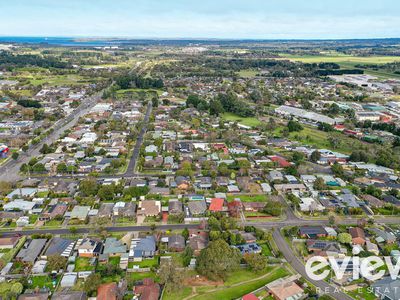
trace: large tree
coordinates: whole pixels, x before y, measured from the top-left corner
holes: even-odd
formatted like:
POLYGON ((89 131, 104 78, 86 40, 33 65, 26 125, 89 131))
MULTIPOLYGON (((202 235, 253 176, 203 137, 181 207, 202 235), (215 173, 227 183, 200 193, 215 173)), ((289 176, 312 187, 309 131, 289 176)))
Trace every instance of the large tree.
POLYGON ((56 271, 57 271, 64 268, 67 262, 67 258, 57 254, 52 255, 48 256, 47 260, 48 262, 48 266, 51 271, 55 270, 56 271))
POLYGON ((172 259, 170 261, 164 262, 163 263, 160 268, 159 272, 160 276, 160 283, 165 285, 165 289, 168 291, 175 291, 182 287, 182 283, 184 278, 184 274, 183 272, 176 262, 172 259))
POLYGON ((213 280, 225 279, 228 273, 238 268, 240 264, 241 256, 240 252, 235 248, 230 247, 224 240, 218 239, 218 240, 211 242, 208 247, 202 250, 197 260, 196 268, 199 273, 213 280))
POLYGON ((350 234, 348 233, 339 233, 338 237, 338 241, 341 243, 346 244, 350 244, 352 242, 352 238, 350 234))
POLYGON ((256 253, 248 253, 243 256, 243 257, 245 261, 251 270, 257 272, 261 271, 265 269, 267 264, 267 258, 264 256, 260 254, 256 253))

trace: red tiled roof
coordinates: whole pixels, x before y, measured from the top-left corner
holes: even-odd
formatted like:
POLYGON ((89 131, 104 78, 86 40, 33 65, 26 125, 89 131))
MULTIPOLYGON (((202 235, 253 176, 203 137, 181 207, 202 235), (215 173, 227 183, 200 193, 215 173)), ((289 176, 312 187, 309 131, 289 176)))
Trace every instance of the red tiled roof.
POLYGON ((222 211, 223 206, 224 202, 224 199, 220 198, 213 198, 212 200, 211 198, 211 203, 209 207, 209 210, 212 211, 222 211))
POLYGON ((259 298, 253 294, 248 294, 244 296, 243 295, 242 300, 259 300, 259 298))
POLYGON ((284 167, 288 167, 292 165, 285 159, 279 156, 271 156, 270 158, 273 162, 277 162, 280 166, 286 168, 284 167))

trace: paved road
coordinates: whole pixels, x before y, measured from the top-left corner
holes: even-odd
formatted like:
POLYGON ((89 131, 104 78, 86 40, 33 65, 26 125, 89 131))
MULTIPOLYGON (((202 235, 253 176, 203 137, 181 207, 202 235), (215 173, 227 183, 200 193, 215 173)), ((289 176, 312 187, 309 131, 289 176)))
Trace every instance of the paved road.
POLYGON ((19 158, 16 160, 10 160, 4 164, 0 168, 0 181, 16 181, 22 178, 19 174, 19 171, 22 164, 29 162, 31 158, 39 155, 43 144, 50 144, 54 142, 68 129, 75 125, 79 118, 87 113, 97 102, 101 97, 101 92, 99 92, 84 100, 80 106, 64 119, 62 121, 58 121, 53 127, 53 132, 36 145, 31 145, 26 153, 21 153, 19 158))
POLYGON ((352 300, 352 298, 343 292, 331 285, 324 281, 316 281, 311 279, 306 273, 304 264, 300 260, 293 252, 293 251, 285 240, 281 233, 279 229, 275 229, 273 233, 273 237, 275 241, 277 246, 287 261, 295 270, 297 272, 304 278, 310 282, 315 286, 320 289, 320 295, 327 294, 332 297, 339 300, 352 300))

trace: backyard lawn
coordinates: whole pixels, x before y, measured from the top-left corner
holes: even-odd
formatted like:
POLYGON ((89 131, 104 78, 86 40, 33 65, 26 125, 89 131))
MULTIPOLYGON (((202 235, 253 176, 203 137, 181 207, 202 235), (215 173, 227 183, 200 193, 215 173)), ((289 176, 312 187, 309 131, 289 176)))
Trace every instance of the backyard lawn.
POLYGON ((215 290, 209 290, 204 292, 204 294, 196 296, 190 299, 200 300, 213 299, 237 299, 244 295, 249 293, 279 278, 289 275, 289 272, 284 268, 277 268, 270 272, 263 275, 257 275, 253 273, 246 273, 251 276, 245 276, 245 269, 243 273, 238 273, 236 272, 231 275, 237 275, 237 278, 232 278, 232 276, 226 281, 223 287, 217 288, 215 290))
POLYGON ((133 268, 134 265, 136 265, 140 267, 141 268, 146 268, 157 267, 158 265, 158 257, 155 257, 151 259, 144 259, 143 261, 139 262, 129 262, 128 267, 129 268, 133 268))
POLYGON ((246 195, 238 194, 234 194, 236 195, 227 195, 227 201, 230 202, 237 198, 238 198, 243 202, 264 202, 268 200, 268 197, 264 194, 246 195))
POLYGON ((83 271, 91 271, 95 269, 95 266, 93 265, 91 265, 90 260, 92 259, 88 258, 82 257, 77 257, 75 263, 75 267, 74 271, 76 272, 83 271))
POLYGON ((232 113, 224 113, 223 115, 222 113, 222 118, 227 121, 236 121, 241 124, 244 125, 252 127, 255 127, 261 124, 261 121, 254 117, 241 117, 232 113))
POLYGON ((156 282, 157 280, 157 275, 153 272, 129 272, 131 273, 127 273, 127 277, 131 278, 132 280, 137 281, 143 280, 145 278, 153 278, 156 282))
POLYGON ((51 278, 48 276, 33 276, 29 279, 32 283, 30 285, 32 289, 35 289, 37 287, 41 288, 46 287, 50 289, 50 290, 54 290, 54 287, 55 285, 56 287, 58 280, 61 278, 59 277, 58 277, 55 283, 55 284, 53 287, 53 282, 51 278))

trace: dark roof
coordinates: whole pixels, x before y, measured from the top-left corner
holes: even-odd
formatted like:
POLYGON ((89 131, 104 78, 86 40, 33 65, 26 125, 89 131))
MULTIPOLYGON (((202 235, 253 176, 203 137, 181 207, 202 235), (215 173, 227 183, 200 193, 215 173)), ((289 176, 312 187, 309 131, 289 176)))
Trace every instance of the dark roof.
POLYGON ((326 234, 326 233, 325 229, 321 226, 304 226, 300 228, 300 235, 315 235, 326 234))
POLYGON ((57 254, 61 255, 65 250, 73 241, 68 239, 58 238, 60 237, 56 237, 51 240, 47 249, 45 252, 46 257, 47 256, 57 254))
POLYGON ((168 248, 171 248, 180 249, 185 247, 185 240, 183 236, 181 235, 175 234, 177 235, 170 236, 168 240, 168 248))

